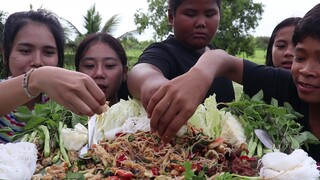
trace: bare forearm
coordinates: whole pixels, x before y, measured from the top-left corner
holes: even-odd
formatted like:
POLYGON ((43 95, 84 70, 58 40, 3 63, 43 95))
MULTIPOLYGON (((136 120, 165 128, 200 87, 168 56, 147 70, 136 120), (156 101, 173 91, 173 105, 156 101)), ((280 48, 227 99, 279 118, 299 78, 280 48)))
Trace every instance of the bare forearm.
POLYGON ((165 78, 160 70, 152 65, 148 64, 139 64, 132 68, 131 70, 128 77, 128 87, 131 95, 135 98, 141 101, 144 108, 147 108, 147 106, 150 100, 153 96, 159 89, 162 85, 169 81, 169 80, 165 78))
MULTIPOLYGON (((38 68, 29 74, 27 88, 30 95, 38 95, 42 92, 47 94, 52 99, 77 114, 92 116, 94 113, 99 114, 103 112, 105 102, 106 102, 104 94, 91 77, 82 73, 55 67, 46 66, 38 68)), ((22 83, 27 76, 22 75, 0 83, 0 115, 3 115, 24 104, 31 99, 24 90, 22 83)))
POLYGON ((202 55, 196 64, 190 71, 194 71, 201 72, 204 77, 204 80, 206 80, 206 82, 211 84, 214 78, 222 76, 227 78, 240 84, 242 84, 243 70, 243 60, 239 58, 230 55, 225 52, 226 51, 220 50, 210 50, 212 51, 208 51, 202 55))
POLYGON ((22 86, 23 76, 23 75, 4 81, 0 83, 0 102, 1 100, 0 107, 0 116, 2 116, 10 112, 11 112, 17 107, 29 101, 31 98, 28 97, 24 91, 22 86))

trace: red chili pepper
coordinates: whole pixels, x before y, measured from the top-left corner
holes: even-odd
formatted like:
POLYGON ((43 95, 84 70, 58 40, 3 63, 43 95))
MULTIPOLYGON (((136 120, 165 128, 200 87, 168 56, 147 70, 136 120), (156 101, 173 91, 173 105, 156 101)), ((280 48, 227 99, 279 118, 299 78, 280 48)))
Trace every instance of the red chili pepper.
POLYGON ((219 137, 215 139, 214 142, 221 144, 225 141, 224 140, 222 137, 219 137))
POLYGON ((115 171, 115 175, 117 175, 121 177, 122 178, 127 179, 131 179, 134 175, 131 171, 121 170, 122 169, 118 169, 115 171))
POLYGON ((118 132, 120 133, 116 133, 115 136, 118 137, 122 135, 124 133, 118 132))
POLYGON ((184 172, 185 170, 186 169, 182 166, 180 165, 176 165, 174 164, 171 166, 175 167, 173 168, 179 172, 184 172))
POLYGON ((256 161, 256 157, 251 157, 251 158, 245 155, 243 155, 239 157, 240 160, 243 161, 241 160, 252 161, 256 161))
POLYGON ((125 155, 123 154, 118 157, 118 161, 123 161, 127 159, 125 155))
POLYGON ((197 163, 196 166, 196 168, 197 166, 196 171, 199 172, 202 170, 202 165, 199 163, 197 163))
POLYGON ((160 174, 158 168, 154 167, 152 168, 151 169, 151 170, 154 176, 158 176, 160 174))
POLYGON ((153 149, 155 152, 159 152, 161 150, 157 147, 153 147, 153 149))
POLYGON ((116 165, 117 167, 121 166, 121 162, 127 159, 125 155, 123 154, 121 154, 117 159, 116 161, 116 165))

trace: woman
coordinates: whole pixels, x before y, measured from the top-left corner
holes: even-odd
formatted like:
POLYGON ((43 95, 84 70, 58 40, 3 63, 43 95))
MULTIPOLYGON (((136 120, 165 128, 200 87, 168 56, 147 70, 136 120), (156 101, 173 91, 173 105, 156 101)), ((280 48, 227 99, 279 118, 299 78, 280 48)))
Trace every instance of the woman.
POLYGON ((1 110, 0 129, 6 128, 10 128, 13 132, 0 134, 0 143, 5 143, 10 141, 13 133, 22 131, 25 124, 16 119, 12 111, 17 107, 21 105, 26 105, 31 111, 37 103, 44 103, 49 99, 42 92, 46 93, 60 104, 64 105, 76 113, 81 114, 92 115, 96 112, 102 112, 102 105, 106 100, 100 96, 102 92, 84 75, 59 68, 63 66, 64 60, 64 43, 65 41, 63 28, 54 14, 43 9, 19 12, 10 15, 6 21, 4 27, 2 47, 2 51, 8 80, 6 80, 0 83, 0 100, 7 103, 1 103, 1 110), (75 76, 74 81, 71 81, 71 76, 75 76), (86 87, 90 84, 90 88, 86 87), (96 95, 92 95, 95 91, 96 95), (53 66, 59 66, 54 68, 53 66))
POLYGON ((268 66, 279 67, 290 70, 294 56, 294 46, 292 42, 292 37, 294 30, 295 27, 301 19, 300 17, 292 17, 285 19, 278 24, 274 29, 271 36, 268 44, 266 56, 266 60, 265 64, 268 66))
POLYGON ((121 99, 128 99, 129 94, 127 88, 126 83, 128 70, 126 53, 123 47, 119 41, 110 35, 105 33, 94 33, 85 37, 80 44, 77 49, 75 57, 75 64, 76 70, 86 74, 90 76, 96 83, 104 93, 107 101, 109 101, 110 106, 116 103, 121 99))

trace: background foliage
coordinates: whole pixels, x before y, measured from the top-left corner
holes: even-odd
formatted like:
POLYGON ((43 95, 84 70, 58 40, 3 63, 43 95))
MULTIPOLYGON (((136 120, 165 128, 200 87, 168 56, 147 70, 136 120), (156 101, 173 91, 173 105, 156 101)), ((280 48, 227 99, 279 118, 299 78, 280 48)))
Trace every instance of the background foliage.
MULTIPOLYGON (((250 34, 257 26, 263 12, 263 5, 260 3, 254 3, 253 0, 224 0, 222 1, 220 25, 217 33, 212 43, 215 47, 220 48, 226 50, 229 54, 235 55, 244 53, 248 56, 253 55, 255 50, 254 37, 250 34)), ((134 20, 137 25, 137 31, 140 33, 149 28, 153 29, 154 31, 153 37, 155 41, 159 40, 163 40, 172 30, 168 23, 167 13, 168 5, 167 0, 147 0, 149 5, 148 12, 144 13, 145 12, 138 11, 134 16, 134 20)))
MULTIPOLYGON (((231 54, 250 59, 251 60, 260 64, 264 63, 266 47, 270 37, 254 37, 250 35, 258 25, 260 19, 263 12, 263 6, 259 3, 255 3, 251 0, 222 0, 221 17, 221 22, 217 34, 212 43, 215 46, 219 48, 224 49, 231 54)), ((133 31, 129 31, 117 37, 119 39, 126 50, 129 68, 133 66, 144 49, 153 42, 162 40, 167 37, 168 33, 171 32, 171 28, 168 24, 167 17, 167 0, 147 0, 148 4, 148 12, 141 12, 139 9, 134 16, 134 20, 137 26, 137 29, 133 31), (147 29, 154 29, 153 39, 145 41, 140 41, 134 36, 145 31, 147 29)), ((86 32, 82 32, 67 19, 59 18, 65 30, 66 39, 65 58, 65 67, 69 69, 74 69, 74 55, 76 48, 85 35, 96 32, 105 32, 112 35, 117 29, 117 27, 121 21, 121 18, 116 14, 111 17, 105 22, 100 21, 102 18, 99 12, 95 8, 95 5, 89 7, 87 11, 83 13, 83 26, 86 32)), ((0 10, 0 31, 2 33, 5 20, 9 13, 0 10)), ((2 57, 0 55, 0 79, 4 78, 4 71, 2 57)), ((0 41, 2 38, 2 34, 0 33, 0 41)), ((32 5, 30 5, 30 9, 32 9, 32 5)))

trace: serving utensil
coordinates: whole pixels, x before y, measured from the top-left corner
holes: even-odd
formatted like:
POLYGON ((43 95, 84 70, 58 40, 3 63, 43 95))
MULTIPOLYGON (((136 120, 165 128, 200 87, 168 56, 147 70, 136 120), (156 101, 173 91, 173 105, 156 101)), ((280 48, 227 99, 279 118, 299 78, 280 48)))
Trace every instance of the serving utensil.
POLYGON ((95 120, 96 120, 95 116, 92 116, 88 122, 88 143, 80 149, 79 153, 78 154, 80 158, 84 159, 88 159, 91 158, 86 156, 89 150, 90 148, 91 150, 92 145, 94 132, 95 126, 95 120))
POLYGON ((254 132, 263 145, 269 149, 276 150, 274 142, 270 134, 266 131, 262 129, 255 129, 254 132))

